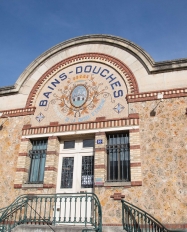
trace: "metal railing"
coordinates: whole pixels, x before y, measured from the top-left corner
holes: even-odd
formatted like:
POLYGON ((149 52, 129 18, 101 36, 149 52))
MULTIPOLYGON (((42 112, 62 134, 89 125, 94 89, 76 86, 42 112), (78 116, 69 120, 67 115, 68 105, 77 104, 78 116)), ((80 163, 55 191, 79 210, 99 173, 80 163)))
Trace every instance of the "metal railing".
POLYGON ((15 200, 12 204, 7 207, 0 210, 0 232, 8 232, 18 225, 24 224, 43 225, 53 226, 63 224, 76 225, 80 225, 84 227, 83 231, 88 231, 90 230, 95 231, 102 232, 102 212, 100 203, 98 197, 93 193, 73 193, 72 195, 64 194, 42 195, 22 195, 15 200))
POLYGON ((149 214, 137 207, 132 204, 131 204, 124 200, 121 200, 122 204, 122 221, 123 229, 127 231, 134 232, 145 232, 143 231, 150 232, 167 232, 171 231, 164 227, 162 224, 149 214))

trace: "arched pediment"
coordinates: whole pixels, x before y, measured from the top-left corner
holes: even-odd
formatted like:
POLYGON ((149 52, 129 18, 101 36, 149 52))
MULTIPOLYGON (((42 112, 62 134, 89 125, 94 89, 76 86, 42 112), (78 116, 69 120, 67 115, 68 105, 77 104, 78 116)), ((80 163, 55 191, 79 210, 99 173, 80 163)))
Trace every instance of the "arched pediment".
POLYGON ((84 53, 71 56, 58 62, 43 74, 35 84, 30 93, 26 104, 26 108, 33 107, 37 107, 32 121, 32 125, 45 124, 49 124, 52 116, 54 121, 61 121, 62 123, 92 121, 99 117, 112 118, 128 117, 128 104, 126 98, 127 94, 133 94, 138 93, 138 85, 132 71, 121 61, 109 55, 98 53, 84 53), (108 111, 107 117, 105 114, 108 111))
MULTIPOLYGON (((138 85, 134 76, 130 69, 122 62, 119 60, 111 56, 105 54, 95 53, 85 53, 83 54, 79 54, 68 58, 63 60, 56 64, 43 74, 39 80, 37 81, 29 95, 26 105, 26 107, 31 107, 35 106, 35 104, 36 98, 41 90, 46 84, 49 85, 49 82, 53 80, 52 79, 56 74, 57 73, 63 73, 66 68, 74 65, 78 65, 82 63, 90 62, 93 63, 98 64, 99 68, 99 64, 103 64, 108 67, 112 68, 114 70, 119 74, 126 86, 128 95, 129 94, 134 93, 134 94, 139 92, 138 89, 138 85)), ((93 75, 94 67, 85 73, 86 72, 80 72, 80 75, 87 75, 85 74, 93 75)), ((107 74, 100 75, 103 77, 106 75, 106 79, 107 78, 109 73, 105 72, 107 74)), ((74 77, 79 74, 74 72, 73 77, 74 77)), ((109 78, 109 82, 111 83, 112 78, 109 78)), ((100 72, 103 70, 102 68, 100 72)), ((109 74, 112 75, 112 73, 109 74)))

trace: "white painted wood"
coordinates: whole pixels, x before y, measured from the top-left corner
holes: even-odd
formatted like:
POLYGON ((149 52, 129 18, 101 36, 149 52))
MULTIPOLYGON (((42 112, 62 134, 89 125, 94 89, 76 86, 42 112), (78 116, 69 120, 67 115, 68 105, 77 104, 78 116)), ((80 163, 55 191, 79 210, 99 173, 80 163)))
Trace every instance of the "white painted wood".
MULTIPOLYGON (((82 188, 81 185, 82 160, 83 155, 84 156, 93 156, 93 148, 83 148, 83 140, 76 140, 75 143, 75 148, 73 149, 64 149, 64 142, 61 143, 60 148, 59 162, 58 171, 57 184, 56 193, 64 193, 68 195, 72 195, 73 197, 73 193, 87 192, 88 193, 92 192, 94 190, 91 188, 82 188), (66 157, 72 157, 74 158, 74 162, 73 181, 72 188, 61 188, 61 180, 62 166, 63 158, 65 158, 66 157)), ((76 203, 76 210, 74 206, 75 205, 73 201, 72 205, 68 200, 65 204, 64 198, 61 203, 57 203, 56 218, 58 222, 59 218, 65 215, 66 218, 70 218, 72 222, 73 221, 75 216, 77 222, 80 218, 84 218, 86 217, 91 218, 92 211, 92 207, 91 202, 87 203, 87 205, 84 198, 81 203, 79 198, 76 203)))

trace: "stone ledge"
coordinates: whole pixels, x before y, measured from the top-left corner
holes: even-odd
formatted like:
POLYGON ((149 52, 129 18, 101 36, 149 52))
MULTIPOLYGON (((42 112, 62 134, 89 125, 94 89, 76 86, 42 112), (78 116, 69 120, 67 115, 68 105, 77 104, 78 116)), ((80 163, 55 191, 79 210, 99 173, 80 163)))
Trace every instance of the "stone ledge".
POLYGON ((112 186, 117 187, 121 187, 122 186, 123 187, 128 186, 126 187, 131 187, 131 182, 106 182, 105 181, 104 186, 114 187, 112 186))

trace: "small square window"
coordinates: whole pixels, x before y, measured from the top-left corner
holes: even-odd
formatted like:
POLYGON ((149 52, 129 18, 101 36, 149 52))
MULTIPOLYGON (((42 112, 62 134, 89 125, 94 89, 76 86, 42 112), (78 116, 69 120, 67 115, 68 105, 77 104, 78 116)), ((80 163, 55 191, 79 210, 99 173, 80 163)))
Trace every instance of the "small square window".
POLYGON ((64 141, 64 149, 70 149, 75 148, 75 140, 71 141, 64 141))
POLYGON ((87 140, 83 140, 83 148, 90 147, 94 147, 94 141, 95 143, 94 139, 85 139, 87 140))

